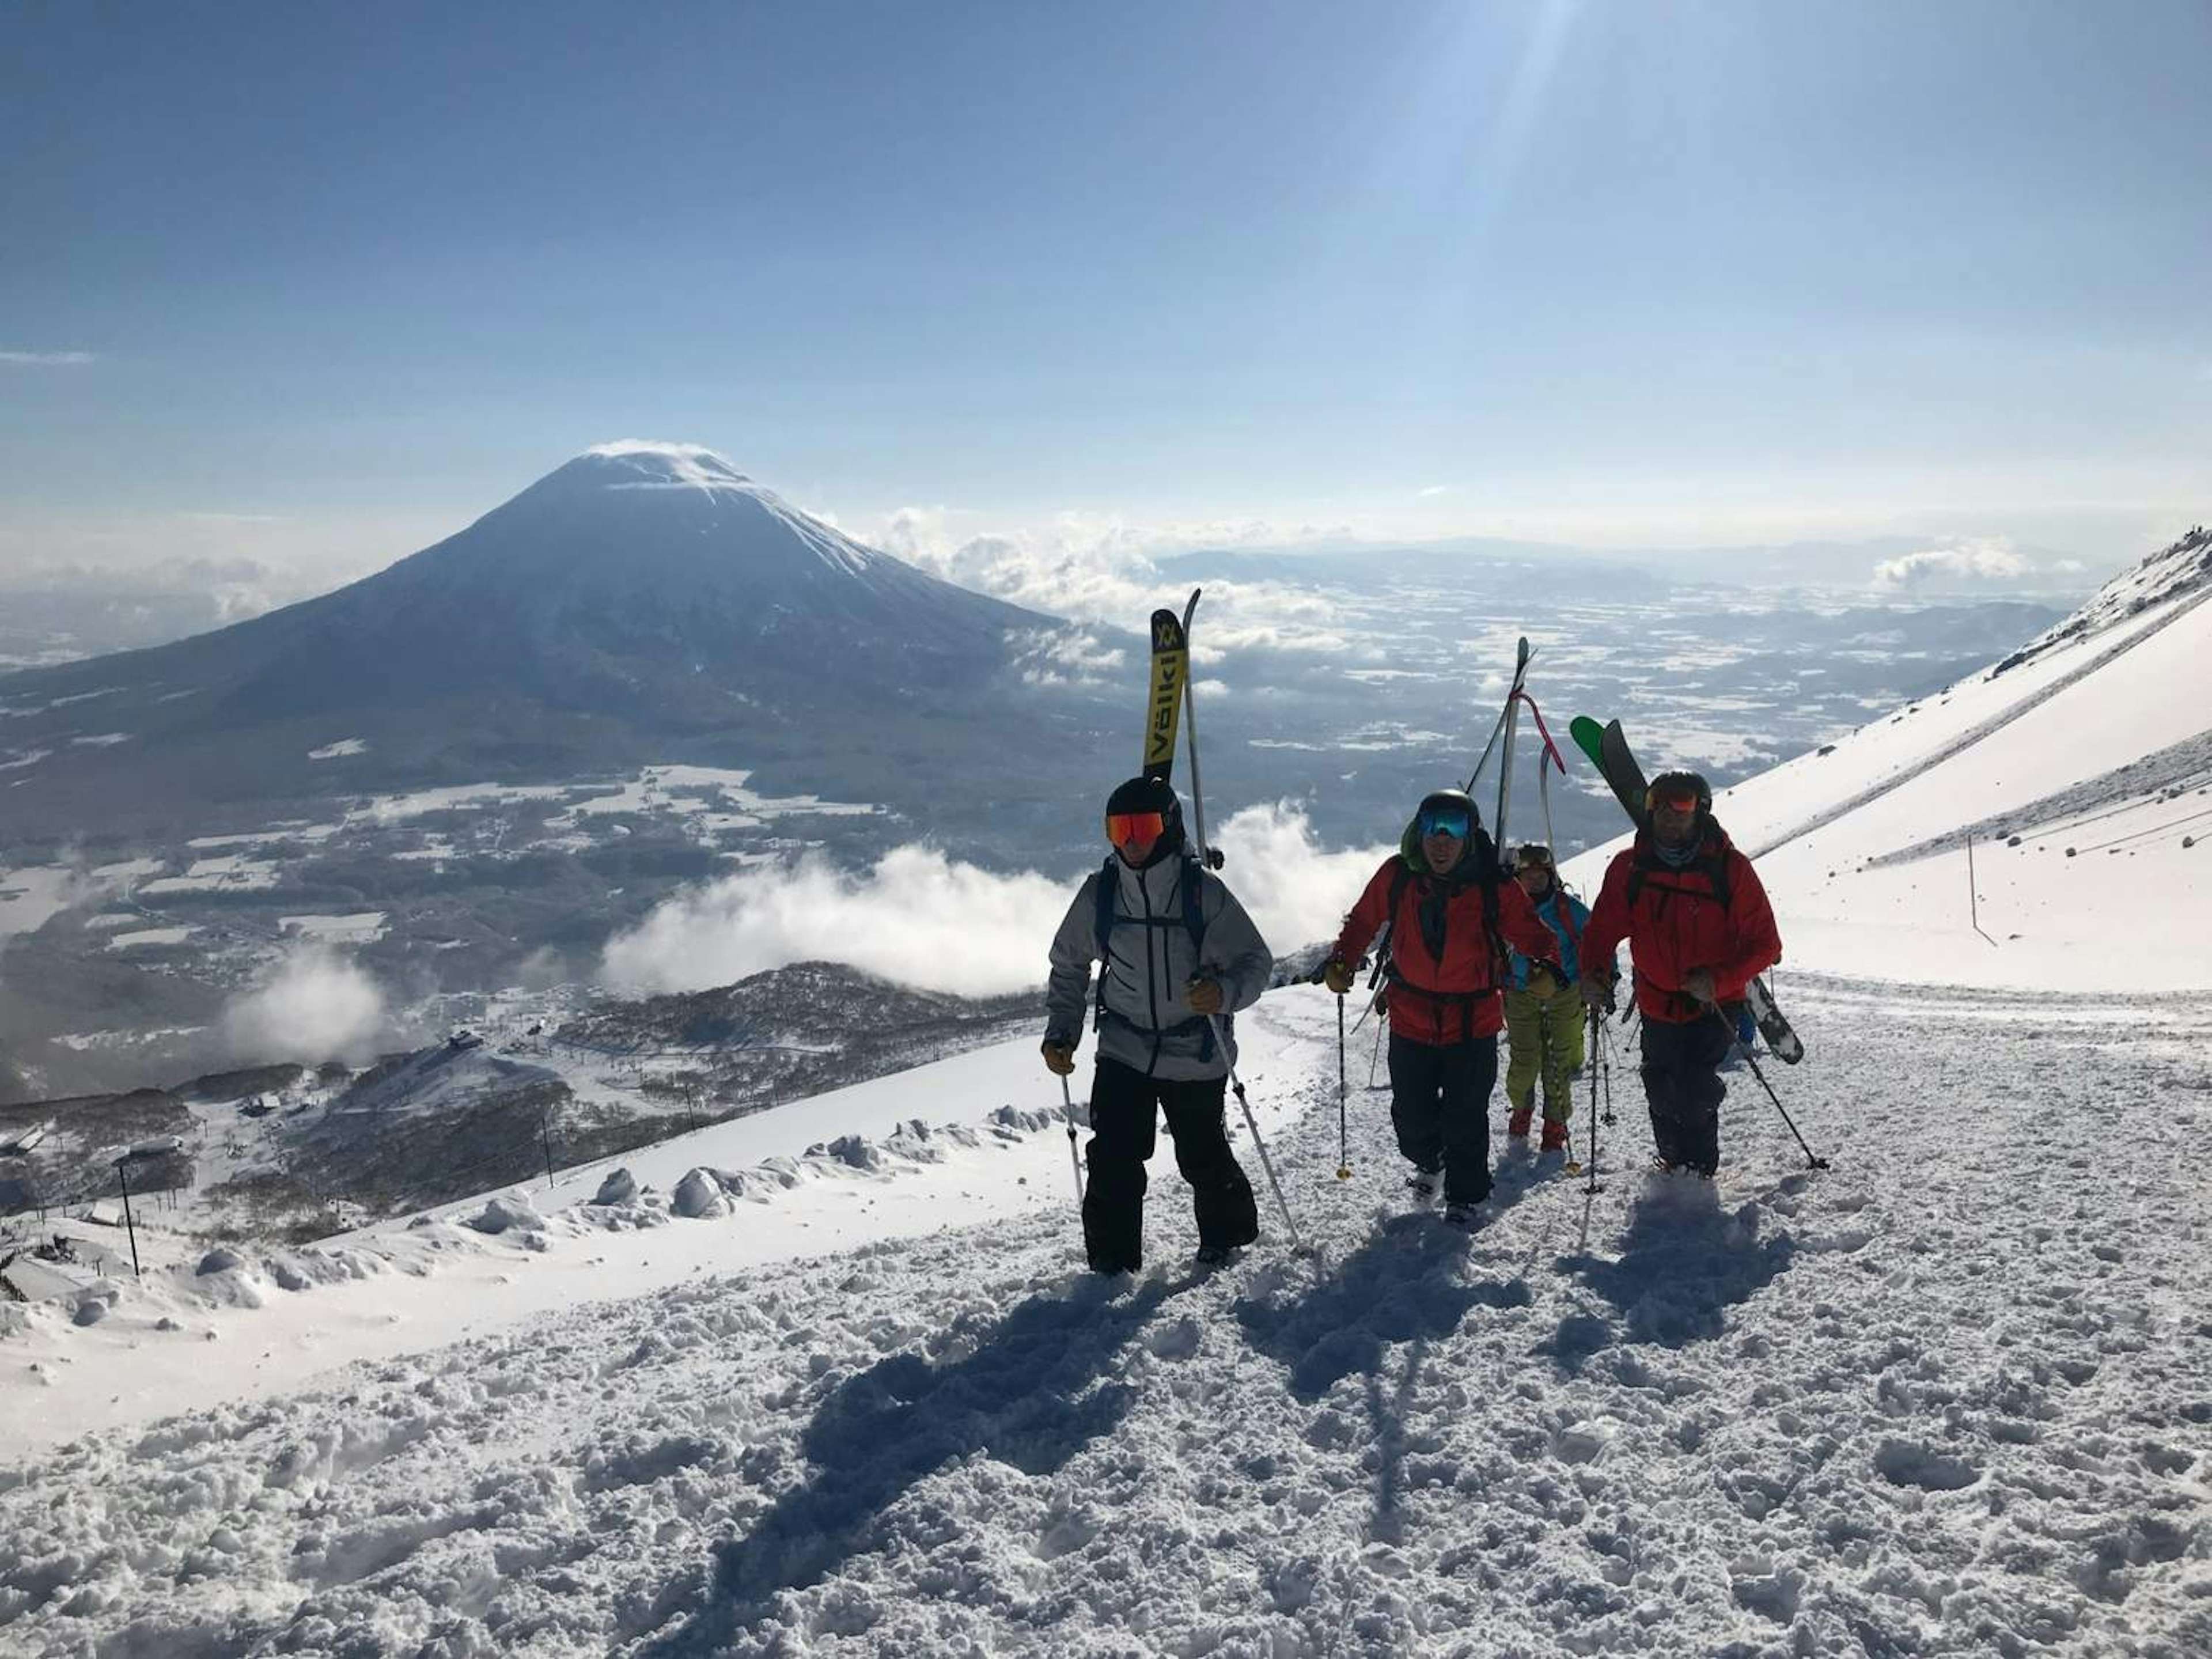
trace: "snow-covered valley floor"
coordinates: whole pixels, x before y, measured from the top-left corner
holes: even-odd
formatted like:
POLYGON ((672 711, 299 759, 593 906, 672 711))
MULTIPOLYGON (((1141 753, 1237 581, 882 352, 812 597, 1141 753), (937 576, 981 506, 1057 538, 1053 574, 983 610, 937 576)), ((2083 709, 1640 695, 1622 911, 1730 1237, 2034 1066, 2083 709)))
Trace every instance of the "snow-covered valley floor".
MULTIPOLYGON (((1269 1146, 1314 1257, 1291 1255, 1240 1127, 1270 1235, 1226 1270, 1194 1277, 1188 1201, 1165 1146, 1154 1163, 1146 1273, 1108 1281, 1083 1273, 1062 1137, 1042 1133, 1008 1152, 1057 1206, 538 1316, 488 1338, 362 1363, 298 1390, 82 1437, 0 1472, 0 1651, 112 1656, 593 1654, 2129 1654, 2212 1653, 2212 1191, 2201 1155, 2212 1079, 2212 995, 2092 1000, 1798 976, 1784 989, 1813 1056, 1767 1072, 1831 1171, 1812 1173, 1748 1075, 1732 1072, 1717 1184, 1641 1174, 1650 1142, 1632 1069, 1616 1062, 1603 1192, 1522 1155, 1504 1158, 1494 1217, 1472 1239, 1407 1207, 1364 1037, 1352 1051, 1352 1180, 1337 1182, 1334 1010, 1318 991, 1276 993, 1254 1017, 1307 1040, 1265 1085, 1293 1102, 1269 1146)), ((896 1178, 914 1192, 948 1177, 923 1165, 896 1178)))

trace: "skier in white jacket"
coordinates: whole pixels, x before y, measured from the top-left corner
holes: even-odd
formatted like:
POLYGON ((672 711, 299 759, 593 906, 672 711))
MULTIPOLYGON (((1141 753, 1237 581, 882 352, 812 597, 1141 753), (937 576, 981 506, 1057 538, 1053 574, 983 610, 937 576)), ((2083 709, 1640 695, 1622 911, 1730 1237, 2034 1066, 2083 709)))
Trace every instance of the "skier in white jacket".
POLYGON ((1227 1072, 1235 1054, 1231 1013, 1255 1002, 1272 975, 1272 952, 1221 878, 1201 867, 1186 847, 1180 802, 1165 780, 1138 777, 1119 786, 1107 802, 1107 835, 1115 854, 1079 889, 1052 943, 1043 1059, 1055 1073, 1072 1073, 1095 961, 1102 964, 1096 1003, 1098 1054, 1091 1099, 1091 1128, 1083 1215, 1087 1260, 1097 1272, 1136 1272, 1141 1266, 1142 1209, 1159 1114, 1164 1111, 1179 1169, 1193 1190, 1202 1264, 1216 1263, 1259 1235, 1254 1191, 1226 1142, 1224 1112, 1227 1072))

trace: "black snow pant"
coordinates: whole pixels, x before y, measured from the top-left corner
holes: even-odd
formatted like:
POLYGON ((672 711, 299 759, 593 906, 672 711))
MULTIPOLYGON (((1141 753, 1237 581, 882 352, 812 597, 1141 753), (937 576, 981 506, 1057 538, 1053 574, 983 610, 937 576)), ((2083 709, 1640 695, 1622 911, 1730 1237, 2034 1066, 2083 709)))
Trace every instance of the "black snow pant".
POLYGON ((1155 1150, 1158 1113, 1164 1112, 1179 1170, 1192 1188, 1200 1247, 1233 1248, 1250 1243, 1260 1235, 1253 1188, 1228 1145, 1224 1118, 1226 1079, 1170 1080, 1151 1078, 1119 1061, 1099 1059, 1090 1099, 1092 1137, 1087 1148, 1088 1182, 1081 1206, 1088 1265, 1103 1273, 1140 1269, 1143 1208, 1148 1182, 1146 1163, 1155 1150))
POLYGON ((1489 1158, 1489 1103, 1498 1073, 1497 1036, 1488 1035, 1444 1046, 1416 1042, 1393 1030, 1389 1042, 1393 1121, 1401 1153, 1423 1170, 1443 1170, 1447 1204, 1476 1204, 1488 1197, 1492 1185, 1489 1158))
POLYGON ((1643 1023, 1641 1072, 1658 1157, 1666 1164, 1687 1166, 1710 1177, 1719 1166, 1717 1109, 1727 1090, 1717 1073, 1731 1051, 1730 1035, 1738 1008, 1731 1004, 1721 1011, 1728 1024, 1709 1012, 1681 1024, 1645 1018, 1643 1023))

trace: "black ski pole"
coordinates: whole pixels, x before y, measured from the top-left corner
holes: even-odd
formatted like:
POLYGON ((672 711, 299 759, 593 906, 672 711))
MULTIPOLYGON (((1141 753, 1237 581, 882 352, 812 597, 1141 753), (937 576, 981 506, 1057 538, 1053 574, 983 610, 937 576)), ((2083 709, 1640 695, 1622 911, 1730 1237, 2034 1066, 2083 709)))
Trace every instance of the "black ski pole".
POLYGON ((1590 1115, 1589 1129, 1589 1150, 1586 1195, 1594 1195, 1604 1190, 1598 1180, 1601 1056, 1602 1053, 1602 1014, 1594 1006, 1589 1010, 1591 1042, 1586 1062, 1589 1066, 1591 1088, 1590 1115))
POLYGON ((1337 1170, 1338 1180, 1349 1179, 1351 1173, 1348 1164, 1348 1133, 1346 1113, 1347 1083, 1346 1064, 1345 997, 1340 993, 1337 997, 1340 1085, 1340 1164, 1337 1170))
POLYGON ((1716 1004, 1707 1003, 1707 1008, 1726 1032, 1733 1049, 1752 1072, 1775 1107, 1808 1159, 1809 1168, 1825 1170, 1832 1167, 1828 1159, 1814 1154, 1796 1127, 1752 1054, 1720 1008, 1716 1004))
POLYGON ((1370 1067, 1368 1088, 1371 1091, 1379 1086, 1376 1081, 1382 1044, 1384 1021, 1377 1019, 1375 1041, 1370 1057, 1370 1067))
POLYGON ((1611 1041, 1609 1036, 1603 1039, 1600 1060, 1604 1094, 1603 1122, 1607 1127, 1617 1127, 1617 1120, 1612 1101, 1610 1070, 1611 1041))

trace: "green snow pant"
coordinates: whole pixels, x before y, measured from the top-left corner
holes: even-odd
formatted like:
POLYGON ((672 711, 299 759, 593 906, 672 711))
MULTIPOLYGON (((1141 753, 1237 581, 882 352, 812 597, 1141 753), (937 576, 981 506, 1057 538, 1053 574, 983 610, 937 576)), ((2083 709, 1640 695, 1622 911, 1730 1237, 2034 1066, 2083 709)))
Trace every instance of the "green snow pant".
POLYGON ((1516 1112, 1530 1109, 1538 1078, 1543 1084, 1542 1115, 1547 1121, 1565 1123, 1572 1113, 1571 1079, 1583 1066, 1584 1057, 1583 1004, 1574 987, 1567 985, 1547 998, 1530 989, 1508 989, 1504 996, 1510 1056, 1505 1090, 1510 1109, 1516 1112))

